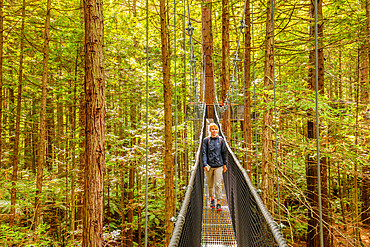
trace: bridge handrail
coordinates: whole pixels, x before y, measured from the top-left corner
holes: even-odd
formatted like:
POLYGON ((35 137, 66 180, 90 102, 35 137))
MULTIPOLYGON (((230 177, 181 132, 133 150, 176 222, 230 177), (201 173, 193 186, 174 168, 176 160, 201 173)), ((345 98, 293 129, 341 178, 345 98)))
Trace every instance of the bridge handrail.
MULTIPOLYGON (((288 247, 287 243, 280 230, 278 225, 264 204, 257 191, 253 185, 248 175, 247 171, 243 168, 238 159, 234 153, 231 149, 227 142, 227 140, 222 131, 220 127, 219 135, 220 133, 226 141, 225 142, 227 148, 229 152, 232 156, 235 162, 242 173, 251 192, 256 202, 262 213, 262 214, 271 230, 272 233, 279 247, 288 247)), ((220 123, 218 115, 215 109, 214 113, 216 118, 217 124, 219 124, 220 123)))

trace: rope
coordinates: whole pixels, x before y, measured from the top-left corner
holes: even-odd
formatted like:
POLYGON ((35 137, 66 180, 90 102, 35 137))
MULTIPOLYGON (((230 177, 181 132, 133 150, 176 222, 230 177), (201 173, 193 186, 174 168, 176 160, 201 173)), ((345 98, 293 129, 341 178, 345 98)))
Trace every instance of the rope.
POLYGON ((148 14, 149 16, 148 0, 146 0, 146 163, 145 170, 146 174, 145 181, 145 247, 147 247, 148 241, 148 136, 149 120, 148 116, 149 106, 149 19, 148 14))
POLYGON ((174 215, 176 216, 177 196, 177 58, 176 43, 177 39, 176 34, 177 36, 176 29, 176 0, 174 0, 174 73, 175 93, 175 154, 174 152, 175 158, 174 162, 175 178, 175 187, 174 196, 175 200, 174 215))
POLYGON ((272 15, 272 37, 273 67, 272 65, 273 74, 272 78, 273 82, 274 102, 274 114, 275 122, 274 120, 275 138, 275 155, 276 167, 277 183, 278 203, 278 204, 279 226, 282 227, 281 221, 280 202, 279 180, 279 172, 278 151, 278 140, 277 131, 278 133, 277 124, 277 120, 276 99, 276 93, 275 72, 275 35, 274 8, 274 0, 271 1, 272 15))
POLYGON ((316 138, 317 154, 317 158, 318 188, 318 193, 319 209, 320 241, 320 247, 324 247, 323 229, 322 214, 322 206, 321 185, 321 176, 320 157, 319 136, 319 122, 318 101, 318 29, 317 16, 318 0, 315 0, 315 81, 316 113, 316 138))

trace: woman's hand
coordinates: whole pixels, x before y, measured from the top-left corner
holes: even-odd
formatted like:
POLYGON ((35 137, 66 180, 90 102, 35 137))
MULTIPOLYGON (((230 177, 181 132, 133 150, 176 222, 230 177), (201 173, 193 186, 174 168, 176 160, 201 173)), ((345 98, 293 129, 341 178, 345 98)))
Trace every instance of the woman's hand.
POLYGON ((205 171, 209 171, 210 170, 210 166, 208 165, 207 165, 204 167, 205 171))
POLYGON ((227 168, 225 164, 223 167, 223 172, 225 173, 227 170, 227 168))

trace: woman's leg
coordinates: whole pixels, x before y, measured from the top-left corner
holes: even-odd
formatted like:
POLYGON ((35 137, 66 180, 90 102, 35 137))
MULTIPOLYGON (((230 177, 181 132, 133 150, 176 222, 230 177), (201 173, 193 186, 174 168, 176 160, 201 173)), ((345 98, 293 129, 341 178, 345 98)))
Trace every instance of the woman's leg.
POLYGON ((210 170, 206 172, 207 181, 209 196, 212 198, 210 199, 214 199, 215 196, 214 191, 214 168, 210 168, 210 170))
POLYGON ((222 185, 223 187, 222 181, 222 177, 223 167, 217 167, 219 168, 215 168, 214 173, 215 192, 215 196, 217 200, 217 203, 220 204, 220 200, 222 197, 222 185))

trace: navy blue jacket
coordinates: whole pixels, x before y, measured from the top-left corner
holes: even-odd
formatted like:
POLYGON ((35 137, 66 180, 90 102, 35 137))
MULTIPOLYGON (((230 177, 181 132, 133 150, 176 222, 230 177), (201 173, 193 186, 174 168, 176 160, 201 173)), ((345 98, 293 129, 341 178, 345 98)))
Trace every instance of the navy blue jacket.
POLYGON ((215 137, 208 137, 204 138, 202 146, 202 152, 203 166, 206 166, 207 164, 213 168, 218 167, 225 165, 226 165, 227 161, 226 156, 227 151, 225 143, 225 141, 219 136, 215 137))

